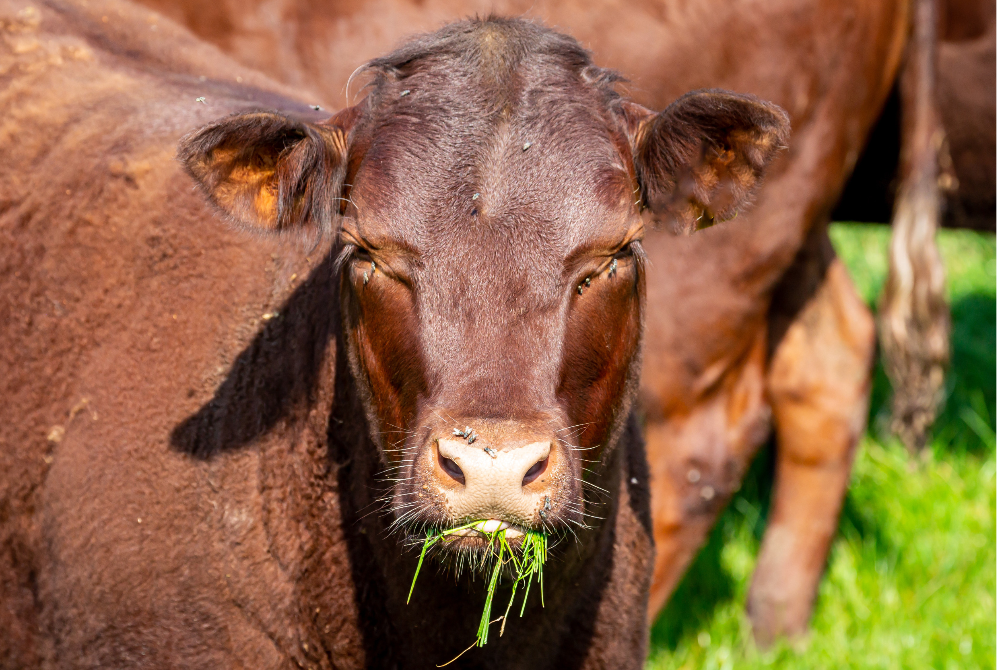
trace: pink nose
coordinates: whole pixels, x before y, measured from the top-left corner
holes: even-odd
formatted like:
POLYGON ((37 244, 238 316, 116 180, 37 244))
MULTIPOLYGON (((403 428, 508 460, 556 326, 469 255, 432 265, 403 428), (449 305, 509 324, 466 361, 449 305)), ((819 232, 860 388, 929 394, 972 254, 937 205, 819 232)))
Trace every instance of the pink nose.
POLYGON ((441 474, 451 481, 451 485, 441 486, 451 514, 456 518, 493 519, 509 519, 530 525, 543 502, 544 495, 552 493, 545 476, 552 443, 548 441, 533 442, 520 447, 495 450, 480 440, 470 446, 465 440, 438 439, 436 466, 441 474))

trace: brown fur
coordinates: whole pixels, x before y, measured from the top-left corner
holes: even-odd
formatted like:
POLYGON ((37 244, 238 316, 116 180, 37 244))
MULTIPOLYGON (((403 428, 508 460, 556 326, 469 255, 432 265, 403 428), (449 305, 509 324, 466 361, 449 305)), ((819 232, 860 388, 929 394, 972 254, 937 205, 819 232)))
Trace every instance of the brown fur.
MULTIPOLYGON (((435 409, 474 421, 515 423, 520 431, 590 426, 558 448, 564 466, 594 487, 566 479, 549 521, 534 521, 559 536, 588 513, 591 525, 563 538, 546 567, 546 609, 536 602, 485 649, 462 658, 461 667, 639 667, 645 655, 645 611, 652 552, 646 463, 631 406, 638 382, 644 287, 640 209, 662 217, 654 200, 634 202, 634 175, 674 174, 629 149, 638 142, 612 82, 572 40, 528 23, 503 20, 457 24, 370 65, 381 77, 361 107, 326 120, 164 20, 122 2, 0 6, 5 163, 0 196, 3 235, 4 397, 0 545, 0 646, 5 667, 421 667, 448 659, 472 640, 483 594, 480 582, 426 568, 412 604, 404 605, 415 557, 388 528, 394 517, 410 529, 453 519, 432 498, 412 520, 405 509, 422 491, 421 471, 395 485, 379 478, 386 465, 416 468, 428 435, 450 426, 435 409), (254 238, 221 226, 171 157, 180 135, 199 127, 181 143, 180 157, 218 209, 248 228, 273 233, 254 238), (371 258, 381 269, 373 285, 360 279, 371 258), (406 436, 403 456, 391 451, 394 429, 406 436), (599 457, 587 474, 575 446, 599 457), (597 278, 613 257, 619 262, 614 278, 597 278), (517 134, 536 138, 529 155, 517 134)), ((728 96, 729 111, 770 109, 764 128, 732 116, 749 133, 727 140, 737 155, 756 155, 749 143, 774 135, 764 153, 771 156, 788 134, 783 113, 751 98, 728 96)), ((695 152, 674 169, 740 182, 714 152, 695 152)), ((705 146, 724 147, 730 126, 706 123, 705 146)), ((650 156, 681 155, 668 145, 650 156)))

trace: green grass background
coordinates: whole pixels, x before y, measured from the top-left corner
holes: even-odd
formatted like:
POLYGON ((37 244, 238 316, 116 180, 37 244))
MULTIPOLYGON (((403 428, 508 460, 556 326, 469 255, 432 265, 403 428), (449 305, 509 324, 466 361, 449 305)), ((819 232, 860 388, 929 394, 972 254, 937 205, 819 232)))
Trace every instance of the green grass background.
MULTIPOLYGON (((764 449, 652 630, 648 670, 754 668, 995 668, 996 648, 996 235, 945 229, 937 237, 947 269, 953 324, 953 359, 946 383, 946 403, 924 458, 912 459, 900 444, 886 435, 889 384, 880 366, 876 371, 868 432, 858 450, 849 490, 818 598, 809 636, 792 646, 785 642, 765 652, 755 648, 743 606, 765 526, 772 478, 773 448, 764 449)), ((864 299, 874 309, 887 269, 888 226, 835 223, 830 234, 864 299)))

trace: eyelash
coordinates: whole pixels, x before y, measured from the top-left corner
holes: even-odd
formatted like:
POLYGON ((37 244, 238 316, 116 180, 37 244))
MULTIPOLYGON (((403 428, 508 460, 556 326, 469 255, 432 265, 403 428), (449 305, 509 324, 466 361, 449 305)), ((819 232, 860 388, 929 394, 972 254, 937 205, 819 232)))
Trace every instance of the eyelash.
POLYGON ((340 274, 344 267, 348 262, 356 259, 356 255, 359 249, 358 245, 350 244, 344 244, 337 257, 334 263, 334 275, 336 276, 340 274))
POLYGON ((619 253, 625 252, 635 260, 637 267, 640 271, 644 269, 646 264, 648 261, 646 253, 641 244, 641 240, 634 240, 625 246, 619 253))

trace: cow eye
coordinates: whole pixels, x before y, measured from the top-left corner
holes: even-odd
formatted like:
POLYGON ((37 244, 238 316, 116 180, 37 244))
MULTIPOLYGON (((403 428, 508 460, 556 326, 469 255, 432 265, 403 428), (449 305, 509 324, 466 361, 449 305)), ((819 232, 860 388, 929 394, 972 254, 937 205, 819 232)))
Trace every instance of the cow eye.
POLYGON ((360 287, 368 286, 372 281, 379 280, 379 286, 385 286, 385 280, 413 289, 413 281, 409 266, 406 260, 392 255, 382 255, 377 252, 373 253, 363 246, 356 244, 349 244, 344 247, 337 261, 337 269, 347 273, 348 277, 360 287))
POLYGON ((372 259, 370 254, 366 249, 355 244, 347 244, 342 249, 336 261, 336 270, 348 270, 360 263, 370 263, 372 259))
POLYGON ((336 273, 344 273, 353 280, 362 279, 366 285, 374 274, 372 267, 374 260, 368 250, 356 244, 350 243, 344 245, 335 263, 336 273))
POLYGON ((601 278, 615 279, 635 276, 635 271, 640 268, 645 258, 645 254, 638 239, 624 244, 616 251, 608 255, 596 258, 578 277, 574 285, 575 293, 581 296, 586 295, 597 280, 601 278))
POLYGON ((371 253, 366 249, 357 245, 351 255, 351 260, 356 263, 370 264, 373 260, 371 253))
POLYGON ((630 267, 637 262, 641 262, 645 258, 645 254, 638 240, 634 240, 625 244, 616 251, 603 265, 602 272, 609 273, 613 275, 620 270, 630 267))

